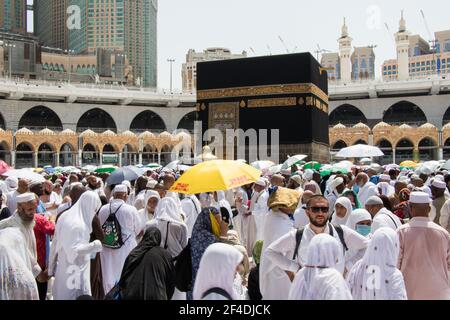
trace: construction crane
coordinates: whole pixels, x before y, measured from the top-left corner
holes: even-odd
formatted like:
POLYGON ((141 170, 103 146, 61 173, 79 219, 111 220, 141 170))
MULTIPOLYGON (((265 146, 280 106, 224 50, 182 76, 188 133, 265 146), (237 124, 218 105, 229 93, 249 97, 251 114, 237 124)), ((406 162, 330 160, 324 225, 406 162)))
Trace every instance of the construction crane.
POLYGON ((290 53, 288 48, 287 48, 286 44, 282 38, 281 36, 278 36, 279 39, 283 45, 285 49, 288 54, 290 53))
MULTIPOLYGON (((436 61, 437 48, 437 40, 433 37, 431 32, 426 18, 423 10, 422 9, 420 10, 428 35, 431 40, 427 41, 431 44, 432 47, 431 47, 433 55, 433 61, 436 61)), ((436 62, 432 65, 433 72, 437 71, 436 70, 436 62)))
POLYGON ((267 48, 269 52, 269 55, 272 55, 272 52, 270 47, 267 43, 267 48))
POLYGON ((423 10, 420 10, 422 18, 423 18, 424 22, 429 38, 429 39, 433 39, 434 38, 431 33, 428 23, 423 10))
POLYGON ((319 54, 330 52, 331 52, 330 50, 322 49, 321 48, 319 44, 317 44, 318 51, 317 49, 315 52, 317 55, 317 60, 319 60, 319 54))
POLYGON ((388 33, 390 39, 391 38, 395 43, 395 39, 393 33, 391 33, 391 31, 387 23, 385 23, 385 27, 388 33))
POLYGON ((255 50, 251 47, 249 48, 254 55, 256 55, 256 54, 255 50))

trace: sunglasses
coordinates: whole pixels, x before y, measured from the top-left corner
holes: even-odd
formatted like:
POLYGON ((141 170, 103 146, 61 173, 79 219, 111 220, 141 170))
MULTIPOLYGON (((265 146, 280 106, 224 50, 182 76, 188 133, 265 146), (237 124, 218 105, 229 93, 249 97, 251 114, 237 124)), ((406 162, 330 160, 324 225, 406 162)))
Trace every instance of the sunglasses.
POLYGON ((324 213, 328 213, 329 211, 329 207, 311 207, 308 209, 314 213, 318 213, 320 212, 324 213))

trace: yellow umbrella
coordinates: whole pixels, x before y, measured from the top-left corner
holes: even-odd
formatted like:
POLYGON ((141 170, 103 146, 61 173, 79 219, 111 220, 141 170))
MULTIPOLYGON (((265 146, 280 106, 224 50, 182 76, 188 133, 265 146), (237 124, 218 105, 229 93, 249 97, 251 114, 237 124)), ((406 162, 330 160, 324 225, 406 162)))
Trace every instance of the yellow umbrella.
POLYGON ((172 192, 187 194, 195 194, 207 192, 220 191, 232 189, 244 185, 252 183, 258 180, 261 175, 261 171, 254 168, 244 163, 230 160, 213 160, 198 164, 185 173, 178 179, 170 190, 172 192))
POLYGON ((410 167, 415 168, 419 165, 416 162, 412 161, 405 161, 401 163, 400 166, 403 167, 410 167))

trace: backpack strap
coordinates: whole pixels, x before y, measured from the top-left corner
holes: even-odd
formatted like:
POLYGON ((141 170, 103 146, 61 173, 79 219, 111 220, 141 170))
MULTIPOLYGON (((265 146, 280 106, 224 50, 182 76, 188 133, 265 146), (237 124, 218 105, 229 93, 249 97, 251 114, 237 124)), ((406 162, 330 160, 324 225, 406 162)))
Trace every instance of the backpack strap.
POLYGON ((296 260, 297 256, 298 256, 298 252, 302 238, 303 233, 304 229, 305 228, 299 228, 301 229, 297 229, 296 234, 296 243, 294 251, 293 260, 296 260))
POLYGON ((347 252, 348 250, 348 248, 345 241, 344 237, 344 233, 342 227, 339 225, 330 224, 330 235, 333 236, 334 236, 333 228, 335 229, 337 233, 341 243, 344 249, 344 254, 346 250, 347 252))
POLYGON ((167 249, 168 245, 167 246, 168 239, 169 229, 170 221, 167 222, 166 236, 165 240, 164 249, 167 249))
POLYGON ((229 295, 227 291, 226 291, 221 288, 215 287, 216 288, 212 288, 207 291, 202 295, 202 299, 209 295, 209 294, 214 293, 218 294, 226 298, 228 299, 226 300, 233 300, 231 296, 229 295))

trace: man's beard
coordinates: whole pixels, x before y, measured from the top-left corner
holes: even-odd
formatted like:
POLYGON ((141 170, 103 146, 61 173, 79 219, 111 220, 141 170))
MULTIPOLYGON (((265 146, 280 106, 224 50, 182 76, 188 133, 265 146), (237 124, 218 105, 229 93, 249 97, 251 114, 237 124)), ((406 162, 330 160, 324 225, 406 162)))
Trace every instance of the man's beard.
POLYGON ((93 190, 96 190, 98 188, 97 185, 93 185, 89 183, 89 188, 93 190))
POLYGON ((44 190, 44 194, 47 195, 51 195, 52 191, 50 191, 44 190))
POLYGON ((324 219, 324 222, 320 223, 316 221, 311 219, 310 222, 310 223, 316 227, 320 228, 326 226, 328 222, 328 219, 324 219))

